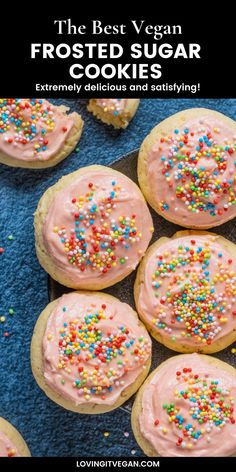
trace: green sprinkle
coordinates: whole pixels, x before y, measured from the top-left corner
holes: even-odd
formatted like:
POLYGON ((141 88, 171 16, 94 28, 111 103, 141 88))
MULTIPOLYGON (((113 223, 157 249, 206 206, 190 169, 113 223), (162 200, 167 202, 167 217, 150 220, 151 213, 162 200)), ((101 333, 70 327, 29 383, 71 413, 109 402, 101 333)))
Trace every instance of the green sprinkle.
POLYGON ((125 259, 124 258, 120 258, 119 261, 122 265, 123 264, 125 263, 125 259))

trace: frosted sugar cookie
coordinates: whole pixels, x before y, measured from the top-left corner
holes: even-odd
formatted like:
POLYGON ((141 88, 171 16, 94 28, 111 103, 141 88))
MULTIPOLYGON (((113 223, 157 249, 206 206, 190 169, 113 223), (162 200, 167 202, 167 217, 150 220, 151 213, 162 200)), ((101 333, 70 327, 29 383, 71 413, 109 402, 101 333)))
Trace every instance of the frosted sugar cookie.
POLYGON ((0 418, 0 457, 26 457, 31 455, 29 450, 24 440, 20 434, 9 422, 2 418, 0 418))
POLYGON ((126 128, 132 119, 136 112, 139 105, 140 99, 90 99, 88 106, 88 110, 94 114, 98 118, 105 123, 113 125, 116 128, 126 128))
POLYGON ((175 356, 162 363, 147 379, 139 391, 133 406, 132 415, 132 426, 135 437, 138 443, 147 456, 189 457, 232 456, 236 454, 236 433, 235 412, 236 390, 236 370, 228 364, 210 356, 195 354, 175 356))
POLYGON ((202 229, 217 226, 235 217, 236 213, 236 194, 235 185, 236 169, 235 165, 236 159, 236 125, 235 121, 218 112, 202 108, 196 108, 182 111, 171 116, 157 125, 145 139, 141 147, 138 160, 138 175, 140 186, 148 202, 158 213, 168 220, 185 227, 202 229))
POLYGON ((143 256, 151 238, 153 229, 151 216, 143 196, 136 184, 124 175, 110 168, 102 166, 88 166, 64 177, 45 192, 39 203, 35 218, 35 230, 37 255, 42 266, 55 280, 69 287, 88 289, 92 290, 105 288, 121 280, 134 270, 143 256))
POLYGON ((220 236, 209 233, 190 230, 177 232, 172 238, 161 238, 152 245, 147 252, 138 270, 134 291, 137 310, 141 318, 151 333, 157 340, 173 350, 181 352, 196 352, 212 353, 223 349, 236 340, 236 249, 233 243, 220 236))
POLYGON ((130 306, 107 294, 99 292, 72 292, 61 297, 48 305, 41 314, 35 326, 31 348, 31 356, 32 368, 36 381, 49 398, 65 408, 80 413, 102 413, 115 409, 123 403, 137 390, 144 380, 150 368, 151 356, 151 341, 145 328, 139 320, 137 314, 130 306))
POLYGON ((43 99, 0 99, 0 162, 7 165, 15 167, 38 168, 51 167, 67 157, 72 152, 80 138, 83 127, 83 119, 76 113, 67 114, 68 108, 64 106, 56 106, 43 99))

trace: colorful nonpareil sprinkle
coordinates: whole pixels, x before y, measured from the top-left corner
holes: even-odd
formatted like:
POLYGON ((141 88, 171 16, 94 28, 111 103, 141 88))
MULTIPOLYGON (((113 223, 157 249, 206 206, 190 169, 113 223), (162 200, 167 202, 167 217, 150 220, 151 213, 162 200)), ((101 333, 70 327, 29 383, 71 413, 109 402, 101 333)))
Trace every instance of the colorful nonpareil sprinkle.
POLYGON ((211 344, 215 337, 222 331, 222 327, 230 320, 234 318, 236 313, 232 307, 236 300, 236 275, 232 267, 232 259, 223 257, 221 252, 213 251, 214 239, 210 242, 206 241, 199 244, 193 239, 181 244, 173 251, 167 250, 157 255, 156 271, 152 274, 152 287, 156 298, 161 306, 157 311, 157 317, 152 320, 154 325, 160 330, 164 330, 167 335, 171 336, 173 341, 180 337, 187 339, 191 338, 198 343, 211 344), (173 338, 172 334, 177 328, 180 333, 173 338))
MULTIPOLYGON (((109 311, 104 304, 98 311, 94 311, 69 321, 65 321, 59 332, 58 349, 58 363, 57 367, 62 379, 61 384, 64 385, 68 382, 71 382, 73 388, 77 389, 79 395, 83 396, 85 400, 89 401, 95 395, 99 395, 102 400, 106 399, 115 387, 122 386, 124 382, 123 378, 129 371, 144 365, 149 357, 151 348, 150 341, 142 336, 137 338, 129 330, 126 326, 118 325, 114 323, 114 327, 110 328, 106 328, 106 320, 110 320, 109 311), (76 368, 77 374, 75 378, 68 380, 68 374, 70 374, 76 368)), ((53 337, 47 336, 47 342, 54 342, 53 337)))
POLYGON ((20 143, 22 148, 32 141, 34 142, 34 156, 39 159, 42 157, 42 152, 46 151, 49 141, 50 132, 54 129, 55 125, 53 107, 42 99, 0 99, 0 134, 4 134, 6 137, 5 139, 9 145, 9 147, 20 143))
MULTIPOLYGON (((9 234, 6 238, 10 245, 14 240, 14 236, 11 234, 9 234)), ((7 246, 8 242, 6 245, 6 247, 0 247, 0 255, 1 255, 7 250, 7 246)))
POLYGON ((142 234, 139 232, 135 221, 136 215, 121 215, 117 218, 113 218, 112 214, 116 207, 120 189, 119 185, 114 181, 112 183, 112 190, 105 197, 100 197, 99 201, 95 201, 96 193, 96 187, 91 181, 88 185, 88 192, 84 195, 77 197, 73 197, 71 202, 73 206, 74 228, 68 233, 67 229, 63 226, 59 228, 55 226, 52 231, 58 234, 67 256, 68 263, 76 267, 82 272, 86 270, 98 271, 105 273, 117 265, 125 265, 129 257, 129 249, 142 238, 142 234), (116 251, 118 247, 123 249, 123 257, 117 257, 116 251))
MULTIPOLYGON (((161 157, 162 168, 162 172, 168 186, 175 194, 175 202, 178 207, 178 199, 185 204, 188 211, 197 213, 202 212, 207 212, 210 217, 224 214, 228 210, 230 206, 236 204, 235 177, 236 173, 231 164, 235 154, 236 148, 235 144, 222 139, 220 134, 222 130, 215 128, 211 131, 204 125, 199 125, 197 130, 192 130, 187 128, 183 130, 175 129, 173 133, 161 138, 159 144, 159 150, 164 152, 161 157), (163 149, 167 145, 167 150, 163 149), (221 140, 221 144, 217 144, 221 140)), ((159 202, 161 208, 164 212, 169 210, 169 205, 163 200, 159 202)))
MULTIPOLYGON (((229 389, 224 386, 221 380, 215 379, 210 379, 208 374, 200 375, 192 371, 191 368, 186 367, 176 372, 176 379, 180 386, 175 389, 172 403, 164 403, 162 406, 169 418, 170 427, 175 427, 177 431, 178 435, 176 447, 191 448, 204 436, 209 444, 211 440, 211 433, 215 431, 220 432, 223 427, 228 423, 235 424, 234 411, 234 400, 229 389)), ((164 431, 160 422, 159 429, 164 431)), ((168 434, 166 427, 166 434, 168 434)))
POLYGON ((16 449, 12 449, 14 448, 10 449, 8 453, 8 457, 12 457, 16 456, 17 452, 16 449))
POLYGON ((124 112, 124 108, 126 101, 125 99, 101 99, 97 100, 98 104, 102 107, 104 112, 107 113, 114 114, 112 115, 117 116, 123 113, 124 112))
MULTIPOLYGON (((9 319, 12 318, 15 313, 13 308, 9 308, 8 313, 9 317, 8 319, 7 315, 0 315, 0 325, 3 325, 5 330, 9 327, 9 319)), ((6 338, 10 336, 10 333, 8 331, 4 331, 2 334, 4 338, 5 337, 6 338)))

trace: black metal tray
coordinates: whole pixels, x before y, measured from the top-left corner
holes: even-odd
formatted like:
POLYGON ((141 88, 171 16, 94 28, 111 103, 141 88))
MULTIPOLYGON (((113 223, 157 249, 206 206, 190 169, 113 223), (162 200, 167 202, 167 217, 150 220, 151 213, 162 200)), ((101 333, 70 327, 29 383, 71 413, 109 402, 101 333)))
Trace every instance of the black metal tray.
MULTIPOLYGON (((136 271, 135 271, 120 282, 104 290, 104 291, 113 295, 135 308, 133 293, 133 287, 136 275, 136 271)), ((137 162, 138 150, 134 150, 121 158, 112 164, 111 163, 111 168, 121 172, 137 183, 137 162)), ((162 236, 171 237, 180 227, 166 220, 150 209, 154 225, 154 231, 151 243, 162 236)), ((154 340, 153 339, 152 365, 151 369, 153 369, 163 361, 177 353, 171 350, 154 340)), ((222 235, 236 243, 236 219, 235 219, 217 228, 212 230, 212 231, 222 235)), ((49 299, 51 301, 59 297, 63 294, 71 291, 72 290, 60 284, 49 277, 48 285, 49 299)), ((231 354, 231 346, 214 355, 215 357, 227 362, 236 367, 236 354, 231 354)), ((130 413, 132 408, 133 398, 131 398, 123 405, 120 408, 130 413)))

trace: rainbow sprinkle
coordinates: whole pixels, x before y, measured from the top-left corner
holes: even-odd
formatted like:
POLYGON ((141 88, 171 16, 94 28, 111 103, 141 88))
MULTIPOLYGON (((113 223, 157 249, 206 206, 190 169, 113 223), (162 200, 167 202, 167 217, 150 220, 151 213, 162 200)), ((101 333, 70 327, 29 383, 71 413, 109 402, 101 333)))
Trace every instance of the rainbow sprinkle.
POLYGON ((6 134, 5 140, 10 146, 14 146, 21 144, 23 147, 32 141, 34 142, 33 153, 37 159, 42 158, 42 153, 46 151, 48 146, 48 134, 54 129, 55 125, 53 107, 42 99, 0 99, 0 134, 6 134))
POLYGON ((112 185, 112 190, 107 197, 102 198, 96 203, 94 199, 96 187, 92 182, 88 184, 89 190, 85 196, 76 197, 72 198, 74 222, 75 226, 68 235, 65 227, 58 228, 57 226, 53 228, 54 233, 58 234, 67 256, 68 263, 76 267, 82 272, 87 269, 104 273, 117 265, 122 265, 127 264, 129 248, 142 239, 142 234, 139 232, 135 222, 136 215, 134 214, 129 216, 121 215, 116 219, 112 218, 112 213, 116 206, 116 201, 120 191, 120 187, 113 180, 112 185), (124 256, 117 259, 116 252, 117 247, 124 249, 124 256))
MULTIPOLYGON (((110 329, 106 327, 106 320, 114 319, 106 311, 106 305, 103 304, 99 310, 82 316, 69 321, 65 321, 59 333, 58 350, 58 363, 57 367, 63 377, 63 370, 66 375, 65 379, 62 378, 61 385, 65 385, 68 374, 71 374, 72 369, 77 371, 76 378, 71 380, 73 387, 78 390, 78 394, 84 396, 85 400, 90 400, 92 395, 100 395, 102 400, 106 400, 106 396, 115 387, 124 385, 123 376, 135 367, 145 364, 150 354, 150 341, 142 336, 137 339, 126 326, 120 325, 115 325, 110 329)), ((53 336, 48 333, 47 338, 48 342, 51 342, 53 336)), ((65 306, 63 312, 67 311, 65 306)))
POLYGON ((212 254, 210 246, 207 241, 201 246, 194 239, 183 245, 179 245, 175 255, 166 250, 163 255, 157 255, 157 267, 155 272, 152 277, 152 287, 156 296, 163 308, 158 309, 157 317, 152 320, 153 324, 159 329, 164 331, 171 337, 174 327, 181 329, 181 336, 187 338, 191 338, 198 343, 203 343, 210 344, 221 331, 223 326, 228 320, 228 312, 235 316, 236 312, 232 310, 230 303, 235 300, 236 292, 236 273, 231 269, 232 259, 225 261, 222 260, 222 253, 212 254), (217 258, 218 260, 217 269, 213 275, 211 275, 211 261, 217 258), (163 295, 162 285, 167 278, 168 284, 163 295), (169 314, 171 326, 168 326, 166 320, 169 314), (216 289, 217 285, 219 288, 218 294, 216 289))
MULTIPOLYGON (((212 217, 217 215, 221 215, 229 209, 229 207, 236 203, 236 194, 234 186, 235 182, 235 172, 228 168, 236 149, 236 145, 232 143, 218 145, 212 134, 220 135, 220 129, 215 127, 211 133, 205 126, 201 126, 195 133, 187 128, 183 130, 175 129, 172 135, 160 138, 160 145, 159 149, 163 154, 160 159, 163 167, 162 173, 170 190, 174 190, 176 199, 182 201, 190 212, 206 212, 212 217), (214 161, 214 168, 210 169, 205 163, 214 161), (163 146, 164 142, 168 147, 164 153, 163 146), (228 173, 227 179, 223 177, 225 173, 228 173), (197 143, 194 142, 197 136, 197 143)), ((168 211, 170 206, 162 199, 159 203, 162 211, 168 211)))
MULTIPOLYGON (((175 390, 174 395, 175 401, 171 403, 162 405, 168 416, 169 423, 175 425, 179 435, 176 443, 176 447, 192 448, 197 441, 205 436, 208 443, 211 441, 210 435, 213 430, 221 430, 228 423, 235 424, 235 420, 233 416, 234 410, 234 398, 230 395, 230 391, 223 384, 219 379, 210 380, 208 374, 202 375, 194 374, 191 368, 184 367, 181 371, 176 371, 176 381, 185 384, 183 388, 179 387, 175 390), (187 413, 182 412, 184 408, 187 408, 187 413)), ((159 420, 155 420, 154 427, 160 424, 159 420)), ((161 424, 158 428, 163 432, 161 424)))
POLYGON ((12 457, 16 456, 17 453, 16 449, 10 448, 12 449, 9 449, 8 453, 8 457, 12 457))
POLYGON ((126 100, 124 99, 98 99, 98 102, 99 106, 102 106, 104 112, 113 114, 115 116, 121 115, 124 111, 124 107, 126 100))

